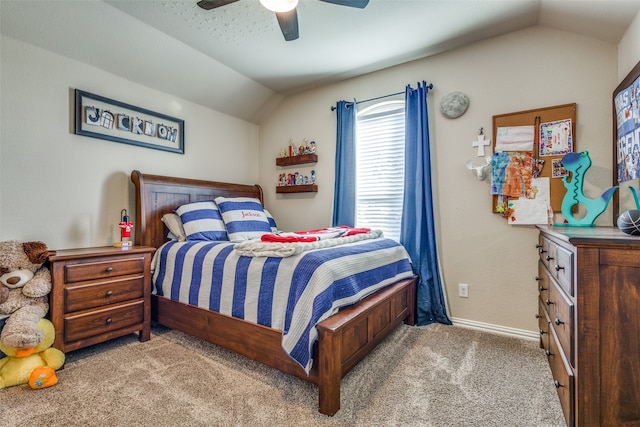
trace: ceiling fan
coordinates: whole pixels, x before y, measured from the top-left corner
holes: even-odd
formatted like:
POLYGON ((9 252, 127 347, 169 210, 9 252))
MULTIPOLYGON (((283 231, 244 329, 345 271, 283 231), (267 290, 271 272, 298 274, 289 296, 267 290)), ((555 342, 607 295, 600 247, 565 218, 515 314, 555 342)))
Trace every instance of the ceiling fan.
MULTIPOLYGON (((286 41, 294 40, 299 38, 298 18, 296 8, 299 0, 260 0, 263 6, 275 13, 281 30, 286 41)), ((321 1, 338 5, 358 8, 362 9, 366 7, 370 0, 319 0, 321 1)), ((224 6, 240 0, 201 0, 196 4, 203 9, 209 10, 224 6)))

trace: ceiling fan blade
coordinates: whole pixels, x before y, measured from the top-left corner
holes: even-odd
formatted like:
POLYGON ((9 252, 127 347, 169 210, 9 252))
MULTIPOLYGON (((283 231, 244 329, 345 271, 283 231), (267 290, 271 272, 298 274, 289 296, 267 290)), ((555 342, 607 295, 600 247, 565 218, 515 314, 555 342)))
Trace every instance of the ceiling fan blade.
POLYGON ((368 5, 369 1, 370 0, 319 0, 325 2, 343 6, 353 7, 362 9, 366 7, 368 5))
POLYGON ((230 4, 235 2, 239 0, 200 0, 197 4, 199 7, 205 10, 209 10, 230 4))
POLYGON ((276 16, 284 37, 286 41, 291 41, 299 38, 299 33, 298 20, 296 8, 295 8, 288 12, 277 12, 276 16))

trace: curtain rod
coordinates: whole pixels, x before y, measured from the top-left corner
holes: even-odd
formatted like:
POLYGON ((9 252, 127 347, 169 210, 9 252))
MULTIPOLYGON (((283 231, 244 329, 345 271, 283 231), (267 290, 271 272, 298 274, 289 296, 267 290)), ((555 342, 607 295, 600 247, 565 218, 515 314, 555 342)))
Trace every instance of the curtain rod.
MULTIPOLYGON (((385 98, 403 94, 406 92, 404 91, 400 92, 381 96, 364 100, 360 101, 356 101, 355 103, 358 104, 372 101, 385 98)), ((429 84, 426 88, 431 89, 433 88, 433 84, 429 84)), ((337 107, 333 106, 330 107, 331 111, 335 111, 337 107)))

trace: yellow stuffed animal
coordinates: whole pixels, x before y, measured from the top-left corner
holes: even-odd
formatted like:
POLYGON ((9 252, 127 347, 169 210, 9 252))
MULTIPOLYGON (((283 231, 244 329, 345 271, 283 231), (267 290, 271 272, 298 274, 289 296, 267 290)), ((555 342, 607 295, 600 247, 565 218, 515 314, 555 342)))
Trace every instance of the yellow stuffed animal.
POLYGON ((0 359, 0 389, 16 385, 28 383, 32 389, 39 389, 55 385, 58 381, 55 371, 63 366, 66 357, 60 350, 51 347, 55 337, 54 325, 48 320, 44 318, 38 321, 38 327, 45 333, 42 341, 34 347, 26 349, 19 349, 0 342, 0 350, 8 356, 0 359))

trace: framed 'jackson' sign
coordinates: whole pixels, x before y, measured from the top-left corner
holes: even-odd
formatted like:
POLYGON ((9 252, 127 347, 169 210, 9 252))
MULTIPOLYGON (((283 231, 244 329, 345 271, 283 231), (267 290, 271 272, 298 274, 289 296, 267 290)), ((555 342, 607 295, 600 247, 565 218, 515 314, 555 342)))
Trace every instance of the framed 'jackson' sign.
POLYGON ((142 108, 76 89, 75 94, 75 133, 81 135, 177 153, 184 154, 184 120, 179 119, 142 108))

